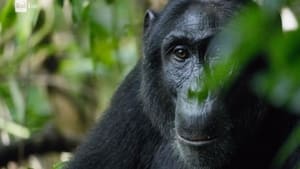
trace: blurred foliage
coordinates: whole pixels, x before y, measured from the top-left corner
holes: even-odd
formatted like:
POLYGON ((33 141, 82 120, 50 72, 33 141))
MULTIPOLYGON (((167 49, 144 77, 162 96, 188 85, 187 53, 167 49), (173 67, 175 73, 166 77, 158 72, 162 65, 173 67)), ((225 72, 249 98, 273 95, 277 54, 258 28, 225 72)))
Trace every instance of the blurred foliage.
POLYGON ((29 0, 31 6, 26 13, 16 13, 14 9, 14 0, 9 0, 1 2, 0 11, 0 65, 1 69, 0 74, 0 96, 2 107, 7 107, 9 118, 16 123, 24 125, 32 131, 37 128, 40 128, 51 115, 51 108, 47 95, 46 87, 49 73, 45 72, 43 62, 48 58, 53 57, 58 58, 59 63, 56 63, 55 73, 62 76, 68 83, 73 92, 77 93, 86 76, 92 76, 96 80, 100 81, 103 89, 98 92, 104 99, 102 106, 107 104, 108 99, 116 86, 118 81, 128 72, 138 58, 137 42, 137 38, 141 31, 139 27, 141 20, 138 16, 142 16, 140 9, 132 1, 126 0, 114 2, 114 1, 62 0, 58 1, 44 0, 40 1, 34 0, 29 0))
MULTIPOLYGON (((216 90, 226 83, 225 88, 229 89, 239 74, 250 64, 254 61, 260 58, 266 61, 268 68, 256 73, 252 83, 253 91, 257 93, 260 97, 264 98, 269 101, 272 105, 278 108, 283 108, 287 112, 300 115, 300 29, 286 31, 282 31, 282 27, 279 14, 283 7, 292 9, 298 22, 300 18, 299 12, 300 6, 300 0, 283 1, 279 0, 265 0, 260 8, 254 5, 246 7, 240 15, 234 19, 222 33, 218 36, 214 42, 218 49, 215 54, 222 56, 215 64, 212 72, 205 77, 204 82, 204 89, 197 91, 190 91, 189 93, 192 97, 196 97, 200 100, 206 98, 209 90, 216 90), (293 5, 298 4, 298 6, 293 5)), ((279 168, 283 165, 285 161, 296 149, 300 147, 300 123, 290 135, 286 142, 283 146, 274 160, 273 168, 279 168)))
POLYGON ((55 164, 53 167, 53 169, 63 169, 64 165, 65 166, 67 162, 62 162, 55 164))
POLYGON ((109 103, 110 98, 119 83, 133 66, 140 55, 140 38, 143 13, 144 8, 133 0, 104 1, 80 0, 28 0, 28 8, 26 13, 15 13, 15 0, 5 0, 0 2, 0 143, 6 145, 18 140, 28 138, 39 132, 49 123, 53 123, 63 134, 73 136, 72 132, 84 132, 90 126, 109 103), (69 129, 64 129, 69 125, 74 125, 69 129), (82 125, 87 128, 82 129, 82 125))

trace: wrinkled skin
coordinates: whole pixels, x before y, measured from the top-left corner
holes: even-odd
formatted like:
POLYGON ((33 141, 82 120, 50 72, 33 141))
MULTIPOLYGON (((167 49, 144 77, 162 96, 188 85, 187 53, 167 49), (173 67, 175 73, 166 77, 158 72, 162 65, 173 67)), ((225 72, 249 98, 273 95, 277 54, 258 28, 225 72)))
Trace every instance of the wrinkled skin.
POLYGON ((241 72, 233 85, 225 92, 221 88, 217 91, 208 91, 206 99, 200 100, 187 96, 190 90, 203 90, 203 79, 210 74, 212 65, 220 59, 216 51, 217 45, 212 43, 213 39, 233 16, 237 14, 243 5, 244 1, 224 0, 172 0, 160 14, 148 10, 146 14, 144 28, 144 55, 116 92, 109 107, 101 121, 90 134, 86 141, 81 145, 68 167, 70 169, 228 169, 264 169, 268 168, 278 149, 298 119, 274 110, 270 113, 271 109, 251 91, 250 82, 254 74, 266 66, 262 60, 253 61, 241 72))
MULTIPOLYGON (((234 136, 234 127, 240 127, 231 116, 239 120, 244 119, 247 113, 255 112, 254 116, 258 116, 263 108, 258 108, 260 103, 255 100, 247 105, 247 109, 243 108, 238 108, 234 105, 237 110, 232 111, 230 106, 226 105, 221 94, 213 94, 209 93, 207 98, 202 101, 188 97, 188 89, 200 90, 203 85, 203 79, 209 70, 212 64, 219 59, 218 56, 210 55, 210 48, 214 49, 210 43, 212 39, 221 29, 228 20, 240 6, 241 4, 230 2, 214 2, 187 1, 185 2, 180 2, 180 7, 176 2, 165 9, 165 11, 157 21, 154 13, 148 13, 150 19, 145 19, 150 22, 147 23, 145 41, 145 58, 144 65, 146 72, 143 80, 151 85, 155 84, 166 91, 166 96, 162 97, 170 99, 168 107, 174 107, 174 110, 155 110, 155 106, 165 101, 150 97, 155 97, 153 89, 149 87, 149 93, 146 93, 149 100, 144 104, 152 106, 145 109, 158 113, 151 121, 163 129, 165 137, 175 138, 175 142, 176 148, 182 159, 191 166, 211 167, 220 167, 219 164, 224 165, 232 155, 233 150, 236 144, 234 136), (154 66, 160 76, 154 75, 147 72, 150 68, 146 66, 154 66), (155 59, 156 65, 147 65, 148 62, 153 63, 155 59), (166 118, 161 118, 163 113, 166 118), (152 78, 157 76, 157 80, 152 78), (148 82, 153 80, 152 84, 148 82), (159 64, 158 57, 161 61, 159 64), (160 43, 160 46, 155 46, 160 43)), ((161 95, 161 92, 156 94, 161 95)))

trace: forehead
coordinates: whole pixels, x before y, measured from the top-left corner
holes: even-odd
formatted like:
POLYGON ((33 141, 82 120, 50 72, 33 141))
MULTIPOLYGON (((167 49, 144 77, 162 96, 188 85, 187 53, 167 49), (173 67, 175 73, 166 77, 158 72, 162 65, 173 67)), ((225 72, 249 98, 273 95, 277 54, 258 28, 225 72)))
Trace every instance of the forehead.
POLYGON ((237 10, 239 8, 239 4, 233 2, 228 0, 208 0, 172 0, 160 14, 159 17, 151 31, 150 37, 146 41, 150 47, 148 48, 158 48, 162 41, 171 36, 179 38, 184 37, 197 41, 213 35, 223 27, 231 17, 237 10))
POLYGON ((170 25, 168 26, 172 25, 172 28, 180 29, 189 31, 196 30, 200 31, 203 30, 217 29, 223 26, 234 11, 235 5, 227 1, 214 2, 210 1, 206 2, 194 0, 188 1, 181 1, 181 3, 175 3, 170 5, 169 9, 167 9, 165 15, 163 13, 162 19, 166 21, 162 22, 170 25))
POLYGON ((202 39, 211 36, 220 30, 228 20, 235 10, 235 4, 228 1, 220 1, 216 2, 210 1, 205 2, 197 0, 192 0, 188 1, 186 0, 179 3, 174 3, 166 10, 166 14, 161 16, 163 20, 165 16, 166 21, 164 22, 170 31, 166 35, 178 34, 178 32, 183 32, 186 36, 190 36, 193 39, 202 39))
POLYGON ((212 5, 207 5, 199 3, 196 3, 186 9, 181 16, 177 18, 175 26, 175 30, 185 32, 189 34, 195 34, 199 36, 207 36, 214 33, 219 30, 223 23, 222 22, 222 18, 217 13, 216 7, 212 5))
POLYGON ((225 8, 224 10, 222 6, 218 6, 217 4, 205 3, 193 3, 185 8, 181 16, 177 18, 176 24, 176 28, 178 29, 182 29, 187 31, 191 31, 195 30, 200 31, 205 31, 218 29, 223 26, 226 19, 225 8))

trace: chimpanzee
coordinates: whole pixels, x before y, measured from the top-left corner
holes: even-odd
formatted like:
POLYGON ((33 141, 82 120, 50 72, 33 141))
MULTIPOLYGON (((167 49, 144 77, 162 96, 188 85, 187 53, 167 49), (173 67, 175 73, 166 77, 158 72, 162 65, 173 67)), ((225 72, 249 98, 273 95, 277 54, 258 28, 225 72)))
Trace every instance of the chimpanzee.
POLYGON ((111 104, 100 121, 77 151, 74 158, 67 164, 67 169, 268 169, 278 150, 297 120, 290 115, 273 110, 250 90, 250 80, 257 65, 249 65, 246 71, 241 75, 227 92, 222 93, 222 90, 207 93, 207 97, 202 100, 189 97, 189 90, 202 90, 204 76, 218 58, 209 51, 214 49, 212 39, 245 4, 251 4, 251 0, 171 0, 164 9, 159 13, 148 10, 145 17, 144 30, 143 58, 139 61, 120 86, 112 99, 111 104))

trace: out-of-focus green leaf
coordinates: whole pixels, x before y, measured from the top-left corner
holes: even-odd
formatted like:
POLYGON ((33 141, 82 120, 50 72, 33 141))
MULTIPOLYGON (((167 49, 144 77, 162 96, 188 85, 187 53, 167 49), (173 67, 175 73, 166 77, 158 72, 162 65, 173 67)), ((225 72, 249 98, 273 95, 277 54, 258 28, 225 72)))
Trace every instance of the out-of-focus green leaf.
POLYGON ((12 114, 14 118, 18 123, 23 124, 23 123, 25 119, 25 99, 23 91, 22 93, 22 88, 21 86, 25 84, 17 83, 19 82, 15 79, 11 78, 10 80, 9 78, 9 84, 10 94, 12 98, 14 104, 15 112, 12 112, 12 114))
POLYGON ((94 39, 93 43, 92 44, 96 46, 92 46, 93 48, 93 57, 94 61, 99 62, 109 67, 116 63, 117 60, 116 60, 114 52, 113 53, 114 45, 112 39, 101 39, 103 40, 98 39, 94 39))
POLYGON ((45 91, 42 91, 41 88, 33 87, 35 86, 30 86, 27 91, 27 97, 26 102, 27 100, 26 114, 27 118, 26 122, 26 126, 30 129, 30 131, 34 132, 42 128, 49 119, 51 116, 51 111, 50 106, 47 101, 47 97, 45 91))
POLYGON ((8 121, 0 118, 0 129, 5 131, 15 136, 26 139, 30 137, 30 131, 25 127, 11 121, 8 121))
POLYGON ((54 164, 53 169, 62 169, 66 166, 68 162, 61 162, 54 164))
MULTIPOLYGON (((298 125, 293 131, 290 135, 286 142, 281 148, 279 152, 273 161, 274 161, 272 168, 277 169, 282 167, 287 160, 289 156, 293 153, 294 153, 294 151, 298 149, 300 145, 299 146, 300 140, 300 126, 298 125)), ((298 164, 300 164, 300 161, 298 161, 298 164)), ((296 164, 295 165, 296 167, 296 164)), ((298 166, 299 168, 299 165, 298 166)))
POLYGON ((64 3, 64 0, 57 0, 57 3, 62 7, 64 3))
POLYGON ((72 0, 71 3, 72 1, 73 13, 73 18, 75 21, 80 23, 81 22, 85 20, 83 19, 88 19, 89 14, 89 10, 90 2, 89 0, 72 0))
POLYGON ((93 63, 91 59, 89 58, 74 58, 71 60, 65 60, 60 64, 62 64, 61 69, 60 71, 64 73, 64 74, 73 75, 78 75, 76 76, 88 74, 92 73, 94 69, 93 68, 93 63))
POLYGON ((114 3, 115 0, 105 0, 106 2, 106 3, 110 4, 114 3))
POLYGON ((33 29, 34 26, 37 21, 38 16, 39 12, 39 10, 37 9, 28 9, 28 12, 24 13, 18 13, 17 16, 16 25, 17 37, 16 35, 19 44, 22 45, 26 44, 28 41, 32 33, 33 29))
POLYGON ((300 38, 300 32, 298 29, 297 31, 285 33, 276 34, 270 42, 269 55, 270 69, 266 72, 257 77, 256 81, 258 86, 258 93, 267 97, 275 106, 280 107, 284 107, 289 110, 293 112, 300 112, 300 107, 297 100, 299 98, 300 84, 300 70, 299 72, 300 59, 298 43, 300 38))
MULTIPOLYGON (((9 89, 9 84, 6 82, 1 82, 0 85, 0 98, 4 99, 5 98, 5 100, 3 100, 3 101, 10 111, 14 112, 15 110, 12 97, 9 89)), ((0 101, 2 101, 1 99, 0 101)))
POLYGON ((0 9, 0 21, 2 29, 5 30, 6 28, 10 26, 15 22, 16 14, 14 10, 14 0, 7 0, 5 5, 4 7, 0 9))
MULTIPOLYGON (((216 38, 216 42, 214 45, 218 47, 218 51, 216 53, 212 53, 216 58, 216 62, 213 66, 213 70, 209 76, 205 77, 205 87, 195 94, 199 96, 199 100, 206 97, 208 90, 217 90, 220 86, 225 84, 225 88, 230 86, 232 82, 244 67, 252 60, 261 52, 264 51, 264 44, 268 42, 270 36, 273 32, 266 29, 271 25, 273 25, 273 22, 268 20, 262 11, 256 7, 250 7, 243 10, 244 12, 236 19, 216 38), (229 77, 229 72, 232 72, 229 77), (259 27, 256 25, 260 25, 259 27)), ((276 29, 272 30, 276 32, 276 29)))

